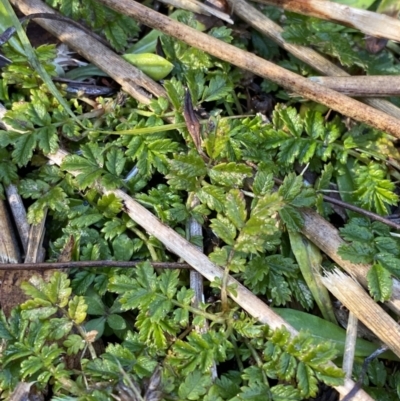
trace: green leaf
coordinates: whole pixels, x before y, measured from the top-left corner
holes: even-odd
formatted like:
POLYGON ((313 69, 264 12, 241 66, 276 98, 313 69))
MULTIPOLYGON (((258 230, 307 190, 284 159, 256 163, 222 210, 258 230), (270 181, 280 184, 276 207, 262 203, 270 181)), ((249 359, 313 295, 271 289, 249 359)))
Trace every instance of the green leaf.
POLYGON ((59 340, 60 339, 66 336, 72 330, 73 324, 69 319, 65 318, 53 318, 50 320, 51 332, 51 339, 59 340))
POLYGON ((85 300, 83 296, 75 296, 69 301, 68 308, 68 316, 77 324, 81 324, 86 318, 87 304, 86 306, 85 300))
POLYGON ((209 171, 209 175, 213 184, 231 187, 242 187, 244 179, 251 176, 252 172, 251 167, 244 164, 230 162, 232 163, 222 163, 215 166, 209 171))
POLYGON ((87 314, 92 315, 101 315, 105 314, 106 310, 106 308, 100 296, 93 290, 90 290, 84 298, 85 302, 87 306, 87 314))
POLYGON ((318 391, 317 380, 311 368, 302 362, 298 363, 296 378, 298 382, 298 387, 301 393, 305 397, 314 397, 318 391))
POLYGON ((283 182, 278 191, 278 193, 282 196, 285 201, 289 203, 295 199, 300 193, 303 185, 303 180, 302 176, 297 176, 293 173, 289 173, 285 178, 283 182))
POLYGON ((385 178, 386 173, 382 168, 380 164, 375 163, 371 163, 367 166, 359 166, 357 169, 355 179, 357 189, 354 196, 359 200, 361 206, 374 211, 382 215, 389 213, 389 205, 394 205, 398 203, 399 198, 394 192, 395 186, 391 181, 385 178))
POLYGON ((112 193, 108 194, 106 194, 101 197, 98 201, 97 206, 98 204, 98 209, 103 213, 105 217, 110 218, 114 217, 117 214, 122 210, 122 201, 118 198, 112 193))
POLYGON ((304 219, 300 211, 296 210, 296 209, 289 205, 286 205, 279 211, 279 215, 289 230, 296 232, 300 231, 303 227, 304 223, 304 219))
POLYGON ((51 277, 49 283, 45 285, 46 293, 49 299, 53 304, 57 304, 61 308, 67 306, 72 290, 70 286, 70 281, 65 273, 55 272, 51 277))
POLYGON ((170 171, 166 177, 171 188, 182 189, 188 191, 193 191, 196 189, 196 185, 199 179, 206 174, 207 170, 203 159, 196 153, 193 152, 186 155, 184 154, 177 154, 170 163, 170 171))
POLYGON ((202 97, 202 101, 209 102, 219 100, 224 98, 228 96, 232 91, 232 84, 228 82, 225 78, 220 75, 211 78, 209 85, 205 87, 205 89, 202 97))
POLYGON ((137 67, 147 75, 155 80, 160 80, 164 78, 171 72, 173 68, 173 64, 168 61, 164 58, 156 54, 148 53, 143 53, 139 54, 124 54, 122 57, 131 64, 137 67))
POLYGON ((370 268, 367 274, 368 288, 371 294, 375 301, 380 302, 384 302, 391 298, 392 293, 392 289, 393 283, 390 272, 384 268, 381 264, 377 263, 370 268))
POLYGON ((121 234, 114 239, 112 243, 112 246, 114 254, 114 258, 117 260, 128 261, 131 259, 134 252, 134 245, 133 240, 129 238, 126 234, 121 234))
POLYGON ((79 173, 76 178, 80 189, 85 189, 92 186, 101 176, 103 173, 102 167, 101 169, 98 164, 92 161, 76 155, 70 155, 65 157, 61 165, 62 169, 72 173, 78 172, 79 173))
POLYGON ((113 147, 107 154, 105 165, 108 171, 112 174, 118 177, 120 176, 123 170, 125 165, 126 159, 122 150, 115 147, 113 147))
POLYGON ((30 356, 30 357, 26 359, 21 362, 21 373, 23 378, 33 375, 44 367, 44 365, 40 357, 34 356, 30 356))
POLYGON ((63 343, 63 344, 67 349, 67 355, 74 355, 84 348, 85 344, 85 341, 80 336, 75 334, 72 334, 68 336, 68 337, 63 343))
POLYGON ((25 134, 21 134, 14 143, 14 151, 12 152, 12 156, 15 163, 19 166, 25 166, 30 160, 32 158, 33 152, 36 146, 36 139, 34 134, 29 133, 25 134))
POLYGON ((115 314, 108 315, 106 320, 109 326, 114 330, 122 330, 126 328, 126 324, 124 318, 119 315, 115 314))
POLYGON ((235 226, 239 230, 244 226, 247 215, 245 199, 243 193, 236 189, 232 189, 227 195, 225 206, 226 210, 225 211, 226 215, 229 219, 235 226))
POLYGON ((211 224, 210 226, 215 234, 216 235, 223 240, 226 244, 230 245, 234 245, 236 234, 236 229, 233 223, 227 218, 219 214, 218 214, 216 219, 211 219, 211 224))
MULTIPOLYGON (((316 342, 328 341, 332 342, 339 353, 343 355, 345 347, 346 331, 342 328, 335 324, 313 315, 300 311, 287 308, 275 308, 274 306, 273 310, 298 331, 307 330, 309 334, 314 340, 316 342)), ((373 353, 379 346, 362 339, 358 338, 355 351, 356 356, 365 357, 373 353)), ((390 358, 395 358, 393 353, 390 358)), ((387 353, 384 357, 388 357, 387 353)))
POLYGON ((179 387, 178 394, 181 399, 190 400, 199 400, 207 391, 208 387, 210 387, 212 383, 211 378, 208 374, 204 376, 201 372, 197 371, 188 374, 185 379, 179 387))
POLYGON ((217 211, 219 213, 223 211, 226 198, 226 194, 224 188, 219 187, 215 185, 204 184, 196 193, 197 196, 201 202, 206 204, 209 209, 217 211))
POLYGON ((274 185, 273 176, 269 171, 262 169, 259 168, 255 176, 253 184, 253 190, 255 195, 261 196, 266 194, 271 191, 274 185))

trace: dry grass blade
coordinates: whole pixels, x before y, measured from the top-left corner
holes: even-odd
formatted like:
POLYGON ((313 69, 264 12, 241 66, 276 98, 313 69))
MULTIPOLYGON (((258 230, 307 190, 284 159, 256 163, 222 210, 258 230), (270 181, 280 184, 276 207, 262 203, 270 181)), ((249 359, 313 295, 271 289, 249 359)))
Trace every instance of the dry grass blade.
POLYGON ((18 192, 18 188, 14 185, 9 185, 6 189, 7 198, 9 203, 10 207, 19 235, 24 252, 27 252, 28 243, 29 237, 29 233, 30 227, 27 221, 27 217, 25 208, 21 197, 18 192))
POLYGON ((337 77, 331 77, 310 77, 309 79, 314 82, 322 85, 350 96, 374 96, 378 97, 395 96, 400 96, 400 76, 365 76, 337 77))
MULTIPOLYGON (((287 42, 282 36, 283 28, 268 18, 263 14, 244 0, 228 0, 235 14, 248 23, 252 27, 268 37, 284 49, 313 68, 325 75, 332 76, 349 76, 349 74, 311 48, 292 44, 287 42)), ((364 102, 399 119, 400 119, 400 109, 390 102, 383 99, 371 99, 363 99, 364 102)))
MULTIPOLYGON (((365 287, 367 287, 367 280, 366 276, 371 266, 363 264, 356 264, 343 259, 338 254, 338 247, 345 243, 341 238, 337 229, 313 210, 309 209, 303 209, 304 225, 302 232, 303 234, 336 263, 347 272, 354 277, 365 287)), ((400 314, 400 282, 393 278, 393 291, 391 299, 387 303, 388 307, 398 314, 400 314)))
POLYGON ((334 271, 327 273, 325 277, 322 277, 322 281, 331 293, 362 322, 385 344, 400 358, 400 326, 374 301, 370 297, 356 281, 336 268, 334 271))
MULTIPOLYGON (((147 104, 151 101, 151 94, 158 96, 166 96, 165 90, 161 86, 135 67, 124 60, 108 48, 96 40, 79 29, 66 23, 43 19, 37 19, 36 22, 92 63, 105 72, 117 82, 121 85, 122 89, 140 102, 147 104)), ((39 0, 9 0, 12 4, 20 9, 24 14, 43 13, 54 13, 54 10, 49 7, 39 0)))
POLYGON ((0 199, 0 263, 18 263, 20 257, 16 240, 8 213, 5 202, 0 199))
POLYGON ((195 13, 208 15, 212 15, 231 24, 234 23, 233 22, 229 15, 214 8, 200 2, 196 0, 159 0, 162 2, 171 5, 176 8, 181 8, 195 13))
POLYGON ((334 2, 322 0, 253 0, 257 2, 273 5, 286 10, 301 14, 315 17, 336 22, 347 26, 355 28, 369 35, 380 38, 390 39, 396 41, 400 41, 400 21, 386 15, 351 7, 334 2))
POLYGON ((109 0, 100 0, 101 3, 119 12, 134 18, 142 23, 202 50, 212 55, 274 82, 293 92, 297 93, 306 98, 325 105, 341 113, 358 121, 364 122, 376 128, 392 134, 400 139, 400 120, 399 120, 348 97, 317 84, 312 83, 307 79, 284 69, 253 54, 242 50, 215 38, 197 31, 181 23, 175 21, 136 2, 109 0))
POLYGON ((345 350, 343 360, 343 369, 346 374, 346 378, 351 378, 352 376, 354 358, 356 345, 358 320, 356 316, 351 312, 349 314, 347 329, 346 334, 345 350))
MULTIPOLYGON (((97 190, 106 194, 113 194, 124 202, 125 209, 130 218, 142 227, 150 234, 163 243, 165 247, 183 259, 202 275, 210 281, 217 279, 222 280, 224 275, 224 270, 212 263, 206 255, 205 255, 171 228, 163 224, 159 219, 124 192, 121 190, 107 191, 98 185, 97 190)), ((297 331, 259 299, 249 290, 235 279, 229 276, 227 286, 235 286, 235 294, 229 293, 230 297, 240 306, 256 319, 262 323, 267 324, 273 329, 281 328, 283 325, 287 328, 291 335, 296 335, 297 331)), ((354 386, 353 380, 345 380, 344 385, 335 387, 338 392, 343 395, 347 394, 354 386)), ((56 153, 47 157, 51 160, 59 166, 68 153, 60 150, 56 153)), ((354 398, 354 401, 372 401, 371 397, 363 391, 359 391, 354 398)))

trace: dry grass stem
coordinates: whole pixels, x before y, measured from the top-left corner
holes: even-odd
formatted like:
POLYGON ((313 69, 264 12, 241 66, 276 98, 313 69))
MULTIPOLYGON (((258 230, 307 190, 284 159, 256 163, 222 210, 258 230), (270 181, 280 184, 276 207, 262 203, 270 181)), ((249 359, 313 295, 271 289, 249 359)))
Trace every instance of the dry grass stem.
POLYGON ((333 21, 359 30, 374 37, 390 39, 396 41, 400 41, 400 21, 395 18, 386 15, 351 7, 334 2, 323 0, 253 0, 260 3, 273 5, 286 10, 304 15, 316 17, 321 19, 333 21))
MULTIPOLYGON (((338 254, 338 250, 339 246, 345 243, 340 236, 338 230, 331 224, 323 218, 316 212, 310 209, 303 209, 302 212, 305 221, 302 233, 336 263, 365 287, 367 287, 367 281, 366 276, 371 266, 364 264, 356 264, 341 258, 338 254)), ((386 303, 391 310, 400 315, 400 282, 393 278, 393 291, 391 299, 386 303)))
POLYGON ((30 226, 27 220, 26 210, 21 197, 18 192, 18 188, 14 185, 9 185, 6 189, 7 198, 14 220, 19 236, 23 250, 25 253, 27 252, 29 236, 30 226))
MULTIPOLYGON (((332 76, 351 76, 335 64, 325 58, 314 50, 308 47, 291 44, 286 41, 282 36, 283 28, 271 20, 244 0, 228 0, 235 14, 245 21, 256 30, 265 35, 275 42, 284 49, 315 69, 325 75, 332 76)), ((371 106, 400 119, 400 109, 392 103, 383 99, 372 99, 363 99, 363 101, 371 106)))
POLYGON ((361 76, 341 77, 310 77, 309 79, 314 82, 325 86, 350 96, 377 96, 381 97, 392 96, 400 96, 400 76, 361 76))
POLYGON ((291 91, 297 93, 306 98, 325 105, 345 115, 358 121, 364 122, 376 128, 392 134, 400 139, 400 120, 341 94, 314 83, 296 74, 286 70, 251 53, 244 51, 224 42, 173 20, 137 2, 110 0, 98 0, 103 4, 121 13, 129 16, 144 24, 171 36, 212 55, 274 82, 291 91))
MULTIPOLYGON (((132 65, 127 62, 111 50, 96 40, 79 29, 66 23, 44 19, 37 19, 36 22, 89 61, 105 72, 117 82, 121 85, 122 89, 140 102, 147 104, 151 101, 151 94, 155 96, 166 96, 166 92, 161 86, 132 65)), ((25 14, 42 13, 55 13, 53 9, 49 7, 39 0, 9 0, 13 5, 19 8, 21 12, 25 14)))
POLYGON ((44 261, 42 247, 45 230, 45 223, 47 214, 47 210, 46 210, 43 218, 40 223, 31 226, 29 234, 28 247, 26 255, 24 261, 26 263, 35 263, 44 261))
MULTIPOLYGON (((16 239, 12 227, 6 204, 3 200, 0 199, 0 263, 18 263, 20 257, 16 239)), ((0 277, 1 280, 1 274, 0 277)))
MULTIPOLYGON (((183 259, 197 271, 210 281, 217 279, 222 280, 224 273, 223 269, 212 263, 203 253, 172 229, 164 224, 149 211, 121 190, 108 191, 97 185, 97 190, 104 194, 108 194, 112 193, 124 202, 125 209, 130 218, 152 235, 162 242, 166 248, 183 259)), ((285 326, 293 336, 297 334, 297 331, 259 299, 249 290, 235 279, 229 276, 227 285, 235 287, 236 294, 230 293, 230 297, 240 306, 261 323, 268 324, 273 330, 285 326)), ((345 395, 353 388, 355 383, 352 380, 346 379, 344 385, 335 387, 340 394, 345 395)), ((67 152, 60 150, 56 153, 47 157, 59 166, 68 154, 67 152)), ((354 398, 354 401, 373 401, 371 397, 361 389, 354 398)))
POLYGON ((208 15, 212 15, 233 25, 233 22, 229 15, 215 8, 206 5, 196 0, 159 0, 162 2, 170 5, 176 8, 181 8, 195 13, 208 15))
POLYGON ((353 369, 354 358, 356 345, 358 320, 356 316, 350 311, 349 315, 347 328, 346 333, 345 349, 344 353, 343 362, 342 368, 346 374, 346 378, 351 378, 353 369))
POLYGON ((354 279, 340 271, 338 268, 333 271, 327 273, 322 279, 324 284, 332 294, 362 322, 385 344, 400 358, 400 326, 374 301, 370 297, 365 291, 354 279))

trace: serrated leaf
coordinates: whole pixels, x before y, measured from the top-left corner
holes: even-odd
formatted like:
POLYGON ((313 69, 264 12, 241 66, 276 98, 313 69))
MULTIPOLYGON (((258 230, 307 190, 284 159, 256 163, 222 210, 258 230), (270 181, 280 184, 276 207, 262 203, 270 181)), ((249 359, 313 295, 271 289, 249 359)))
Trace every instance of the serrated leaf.
POLYGON ((308 366, 302 362, 300 362, 297 367, 296 380, 297 378, 298 386, 303 397, 314 397, 318 391, 317 380, 312 369, 308 366))
POLYGON ((224 189, 215 185, 204 184, 196 193, 196 194, 201 202, 206 204, 209 209, 214 210, 220 213, 223 211, 225 199, 226 199, 226 194, 224 189))
POLYGON ((347 244, 343 244, 339 246, 338 253, 342 258, 350 261, 354 263, 371 263, 374 259, 376 251, 374 247, 369 244, 354 241, 351 245, 347 244))
POLYGON ((303 227, 304 223, 304 219, 300 211, 296 210, 296 209, 289 205, 286 205, 279 211, 279 215, 289 230, 296 232, 300 231, 303 227))
POLYGON ((295 199, 295 197, 299 195, 302 187, 303 185, 303 179, 301 176, 297 176, 293 173, 289 173, 285 178, 283 182, 278 191, 278 192, 283 198, 288 203, 295 199))
POLYGON ((107 154, 106 158, 106 162, 105 165, 108 171, 117 177, 120 176, 124 168, 126 160, 122 151, 122 150, 115 147, 113 147, 107 154))
POLYGON ((384 302, 391 298, 392 290, 393 282, 389 271, 384 268, 381 264, 377 263, 370 268, 367 274, 368 288, 371 294, 375 301, 384 302))
POLYGON ((18 137, 14 143, 14 151, 12 152, 12 156, 15 163, 19 166, 25 166, 32 157, 34 150, 36 146, 36 140, 35 135, 31 133, 22 134, 18 137))
POLYGON ((261 196, 266 194, 271 191, 274 185, 273 176, 271 173, 265 170, 261 169, 259 169, 256 174, 253 183, 253 190, 255 195, 261 196))
POLYGON ((87 304, 86 306, 85 300, 83 296, 74 296, 72 300, 69 301, 68 308, 68 316, 77 324, 81 324, 86 318, 87 304))
POLYGON ((21 373, 23 378, 34 374, 43 368, 44 366, 43 362, 40 357, 34 356, 30 356, 30 357, 26 359, 21 362, 21 373))
POLYGON ((243 193, 236 189, 232 189, 227 195, 225 206, 225 214, 234 225, 239 230, 244 226, 247 215, 245 199, 243 193))
POLYGON ((53 339, 58 340, 67 335, 72 330, 73 324, 69 319, 65 318, 53 318, 50 320, 51 330, 51 337, 49 338, 53 339))
POLYGON ((67 305, 71 294, 72 290, 70 286, 70 281, 65 273, 55 272, 51 277, 49 283, 45 284, 46 294, 48 298, 53 304, 57 304, 59 307, 63 307, 67 305))
POLYGON ((244 179, 251 176, 252 172, 252 168, 244 164, 230 162, 232 163, 222 163, 215 166, 209 171, 209 175, 213 184, 231 187, 242 187, 244 179))
POLYGON ((232 84, 228 82, 225 78, 220 75, 211 78, 209 85, 205 87, 205 89, 202 97, 202 101, 208 102, 217 100, 225 98, 232 90, 232 84))
POLYGON ((210 226, 215 234, 224 241, 227 245, 233 245, 235 241, 234 241, 237 233, 235 226, 231 223, 229 219, 219 214, 218 214, 216 219, 211 219, 211 224, 210 226))
POLYGON ((116 197, 114 193, 109 193, 111 194, 106 194, 101 197, 98 201, 97 203, 99 210, 103 213, 105 217, 110 218, 114 217, 117 214, 121 211, 123 206, 122 201, 118 198, 116 197))
POLYGON ((207 392, 208 387, 212 385, 211 379, 209 375, 202 375, 199 371, 193 372, 186 376, 185 380, 179 387, 178 394, 181 399, 193 400, 197 400, 207 392))
POLYGON ((396 277, 399 278, 400 276, 400 269, 399 258, 397 258, 392 255, 385 253, 379 253, 377 254, 376 255, 376 259, 382 267, 383 267, 396 277))
POLYGON ((68 337, 63 343, 63 344, 67 349, 67 355, 74 355, 84 348, 85 344, 85 341, 80 336, 75 334, 72 334, 68 336, 68 337))

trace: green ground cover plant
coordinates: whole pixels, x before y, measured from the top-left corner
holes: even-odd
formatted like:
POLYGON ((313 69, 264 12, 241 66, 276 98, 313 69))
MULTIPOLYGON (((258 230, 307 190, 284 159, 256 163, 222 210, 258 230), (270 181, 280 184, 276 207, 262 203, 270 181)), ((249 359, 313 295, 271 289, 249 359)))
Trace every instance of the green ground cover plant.
MULTIPOLYGON (((47 214, 47 260, 55 262, 72 236, 75 242, 71 258, 76 261, 140 261, 136 268, 74 268, 67 273, 55 272, 48 282, 36 276, 21 286, 28 299, 7 316, 0 310, 0 399, 8 399, 20 381, 31 383, 51 401, 110 400, 300 401, 317 397, 322 385, 340 386, 345 376, 340 368, 345 334, 339 326, 326 330, 325 325, 336 324, 331 304, 322 312, 292 244, 304 225, 303 208, 312 208, 339 227, 344 243, 339 254, 351 262, 372 264, 367 278, 370 294, 376 301, 385 302, 392 296, 392 278, 399 278, 400 245, 394 229, 355 213, 339 211, 323 199, 324 194, 338 193, 344 201, 382 216, 397 213, 399 168, 397 145, 389 135, 363 124, 350 122, 323 106, 302 99, 266 80, 246 76, 242 70, 163 34, 157 44, 173 70, 162 82, 168 96, 153 99, 147 106, 130 97, 116 95, 108 97, 66 96, 65 86, 56 84, 64 105, 44 83, 40 71, 32 70, 30 58, 9 41, 1 50, 12 63, 1 69, 0 99, 7 110, 3 120, 10 128, 0 131, 0 198, 5 198, 5 187, 15 183, 27 204, 29 224, 38 224, 47 214), (203 247, 210 260, 231 275, 284 316, 300 333, 293 338, 285 327, 275 330, 256 321, 223 294, 236 291, 223 280, 205 283, 205 301, 194 307, 188 270, 154 268, 151 262, 177 262, 176 255, 127 216, 123 202, 113 194, 99 194, 98 186, 111 190, 120 188, 194 245, 203 247), (278 103, 259 112, 251 105, 248 78, 256 86, 256 92, 278 103), (197 144, 184 118, 193 109, 197 111, 201 141, 197 144), (46 156, 62 148, 70 152, 60 166, 49 163, 46 156), (190 236, 189 221, 200 223, 204 235, 190 236), (296 328, 297 310, 304 314, 296 328), (212 374, 215 365, 219 376, 212 374)), ((398 55, 388 48, 373 56, 365 50, 362 33, 327 21, 285 13, 283 36, 292 43, 314 47, 353 74, 399 74, 398 55)), ((46 3, 104 36, 116 51, 123 53, 144 34, 136 22, 94 1, 50 0, 46 3)), ((208 31, 214 37, 256 53, 306 77, 316 72, 246 25, 246 36, 223 24, 208 31)), ((397 400, 400 395, 399 365, 393 354, 370 363, 362 387, 377 400, 397 400)), ((52 76, 56 75, 56 46, 48 43, 33 50, 43 69, 52 76)), ((353 374, 357 379, 364 358, 379 346, 359 340, 353 374)), ((274 7, 263 7, 261 11, 275 21, 282 21, 282 13, 274 7)), ((178 20, 195 27, 197 23, 193 14, 182 11, 178 20)), ((335 264, 321 253, 320 265, 329 270, 335 264)))

